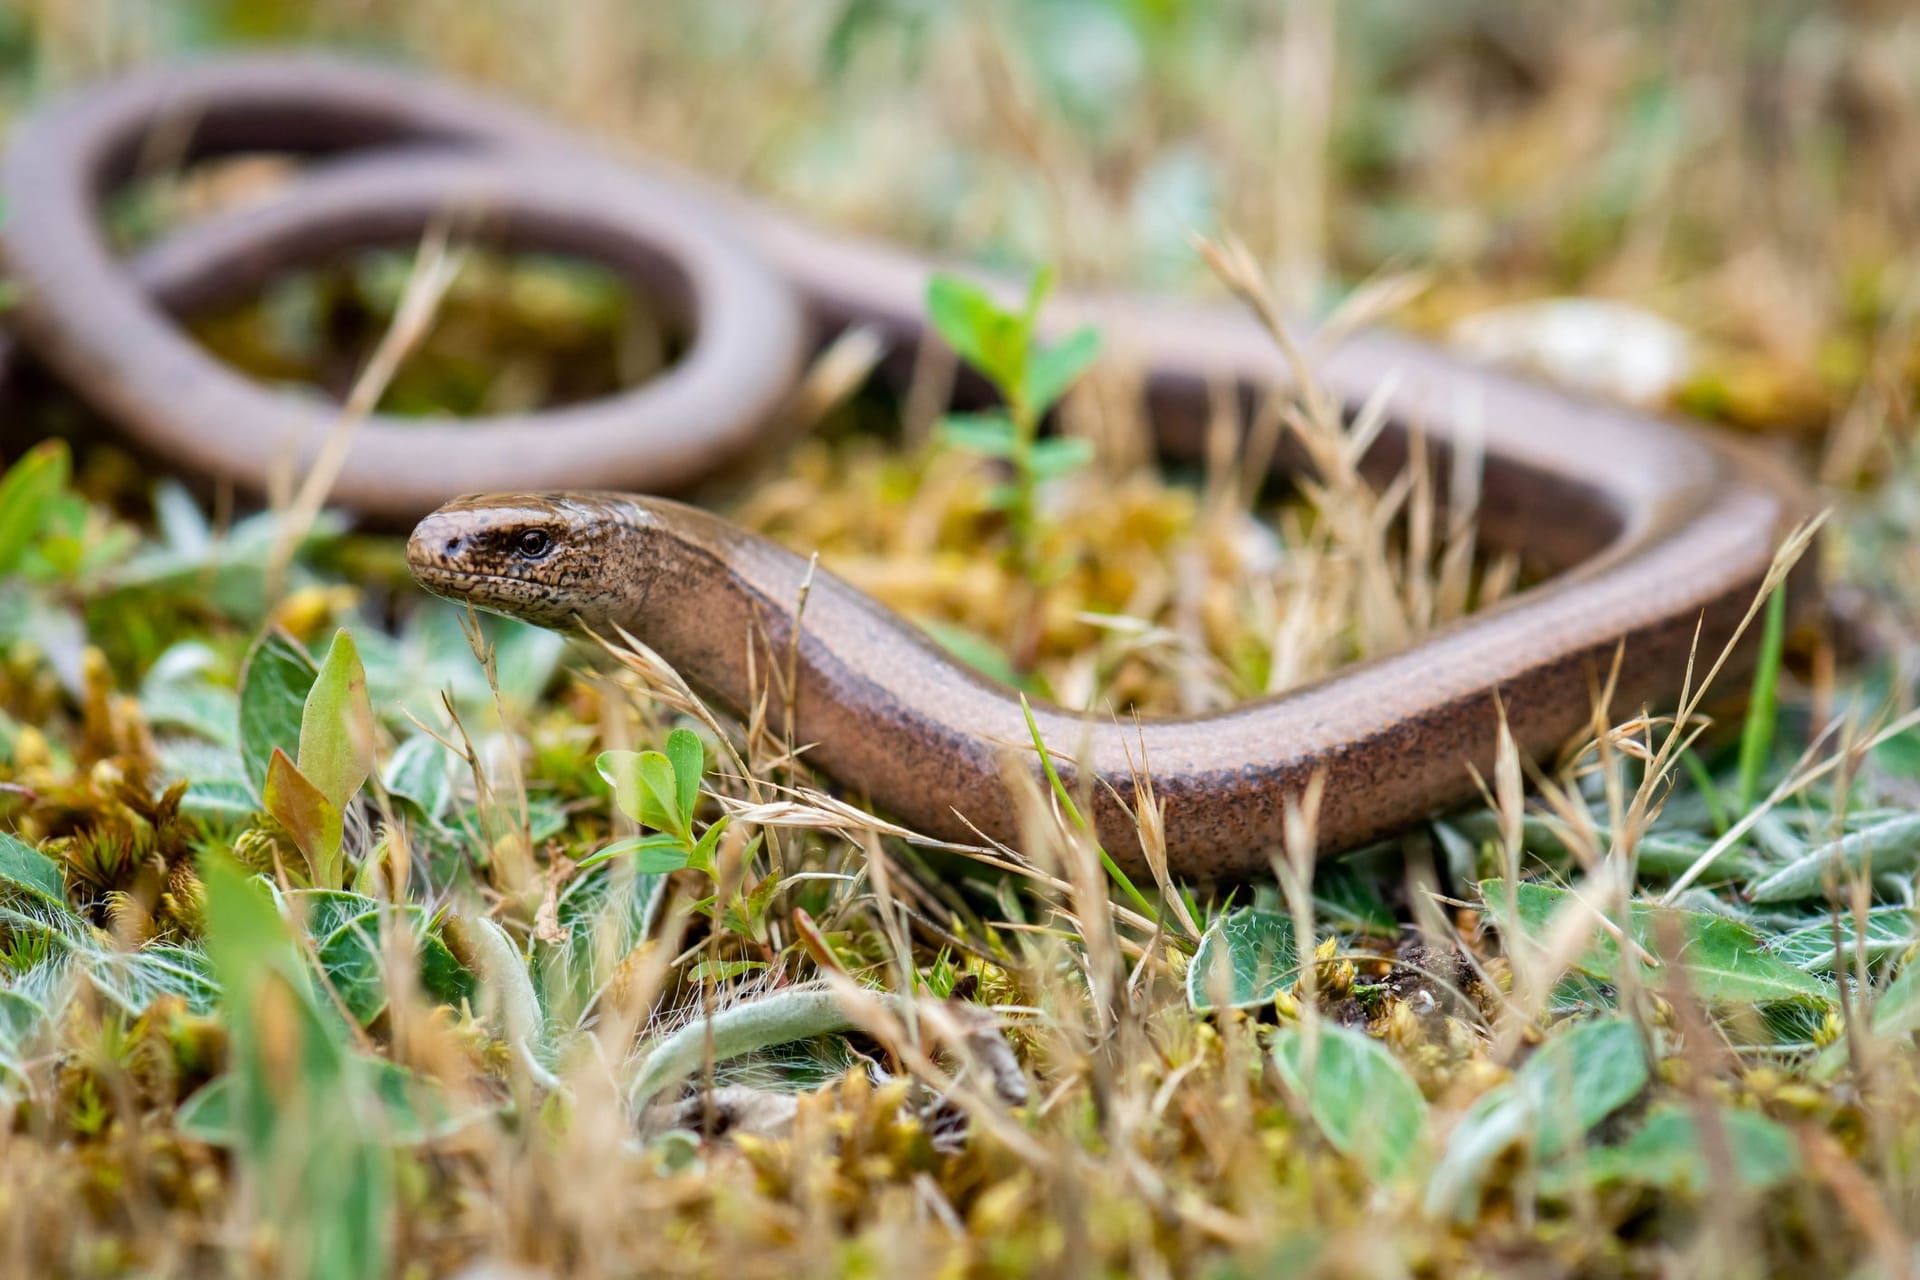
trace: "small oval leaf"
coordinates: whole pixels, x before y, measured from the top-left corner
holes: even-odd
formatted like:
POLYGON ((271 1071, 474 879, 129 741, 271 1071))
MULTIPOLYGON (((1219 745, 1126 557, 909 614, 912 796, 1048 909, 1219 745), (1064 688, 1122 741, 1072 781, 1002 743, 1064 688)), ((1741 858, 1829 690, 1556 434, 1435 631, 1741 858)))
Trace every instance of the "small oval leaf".
POLYGON ((1293 983, 1299 967, 1291 919, 1277 913, 1250 908, 1243 908, 1213 917, 1187 970, 1187 989, 1190 1006, 1199 1013, 1224 1008, 1247 1008, 1269 1004, 1293 983))
POLYGON ((1356 1160, 1377 1181, 1388 1181, 1400 1172, 1420 1147, 1426 1132, 1428 1108, 1424 1095, 1389 1049, 1364 1032, 1322 1023, 1310 1056, 1308 1032, 1298 1026, 1284 1026, 1276 1032, 1273 1048, 1275 1065, 1288 1086, 1303 1097, 1315 1122, 1334 1148, 1356 1160))

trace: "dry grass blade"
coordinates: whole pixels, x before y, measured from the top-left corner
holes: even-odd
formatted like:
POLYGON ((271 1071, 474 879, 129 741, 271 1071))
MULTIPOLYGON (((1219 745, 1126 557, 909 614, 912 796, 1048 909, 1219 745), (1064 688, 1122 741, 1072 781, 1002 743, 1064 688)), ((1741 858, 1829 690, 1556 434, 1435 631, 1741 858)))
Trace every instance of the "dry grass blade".
POLYGON ((342 410, 283 513, 268 559, 269 598, 278 597, 289 561, 312 527, 344 465, 357 428, 372 413, 404 360, 425 336, 461 264, 459 256, 449 252, 449 228, 438 219, 426 229, 391 325, 353 384, 342 410))

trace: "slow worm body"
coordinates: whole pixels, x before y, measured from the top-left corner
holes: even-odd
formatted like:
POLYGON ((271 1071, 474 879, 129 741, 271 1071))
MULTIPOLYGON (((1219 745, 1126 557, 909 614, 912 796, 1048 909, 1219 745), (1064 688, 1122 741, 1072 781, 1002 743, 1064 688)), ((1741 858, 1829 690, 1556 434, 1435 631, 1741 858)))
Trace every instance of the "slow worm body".
MULTIPOLYGON (((692 351, 662 379, 589 406, 457 425, 376 419, 359 428, 334 498, 378 520, 410 521, 457 494, 414 528, 409 562, 429 590, 553 626, 626 627, 723 705, 747 706, 749 668, 786 651, 805 561, 712 515, 665 499, 574 488, 681 492, 750 449, 775 422, 808 354, 848 322, 872 323, 902 352, 920 340, 929 259, 819 230, 656 163, 616 165, 548 124, 458 89, 324 58, 266 57, 149 72, 81 94, 24 125, 0 169, 9 214, 0 247, 23 292, 16 328, 33 352, 156 456, 263 491, 276 467, 312 453, 338 416, 332 407, 246 382, 180 332, 174 316, 246 294, 279 271, 368 245, 407 243, 440 214, 508 247, 557 249, 600 259, 677 308, 694 330, 692 351), (186 228, 125 264, 108 249, 98 206, 158 151, 179 160, 264 148, 324 158, 278 197, 186 228)), ((1201 717, 1141 721, 1036 707, 1042 737, 1093 777, 1094 814, 1107 849, 1133 874, 1146 869, 1132 811, 1136 773, 1150 774, 1176 876, 1257 875, 1281 837, 1286 801, 1325 778, 1317 835, 1323 853, 1364 843, 1468 797, 1493 760, 1502 713, 1521 752, 1541 756, 1591 724, 1593 695, 1620 654, 1615 712, 1675 695, 1696 651, 1704 668, 1737 631, 1785 534, 1808 513, 1805 495, 1783 468, 1730 440, 1472 366, 1395 335, 1367 332, 1314 357, 1315 380, 1349 412, 1386 387, 1388 423, 1362 464, 1377 483, 1398 473, 1417 428, 1444 476, 1458 459, 1480 463, 1480 538, 1553 571, 1548 581, 1409 648, 1276 698, 1201 717)), ((915 628, 829 573, 817 574, 805 604, 793 712, 812 761, 908 823, 939 837, 1019 836, 1004 769, 1037 767, 1017 698, 952 661, 915 628)), ((1234 388, 1244 403, 1295 389, 1272 338, 1236 308, 1171 300, 1082 295, 1051 307, 1048 325, 1098 324, 1106 349, 1146 369, 1145 401, 1163 457, 1200 457, 1213 390, 1234 388)), ((1809 571, 1789 586, 1796 609, 1813 602, 1809 571)))

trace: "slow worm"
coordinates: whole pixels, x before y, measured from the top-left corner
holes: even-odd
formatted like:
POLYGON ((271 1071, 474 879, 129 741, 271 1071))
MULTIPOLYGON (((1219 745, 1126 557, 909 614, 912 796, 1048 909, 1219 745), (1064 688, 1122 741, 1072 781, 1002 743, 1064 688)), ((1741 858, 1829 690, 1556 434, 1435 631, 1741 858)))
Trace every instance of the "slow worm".
MULTIPOLYGON (((821 230, 656 161, 613 160, 555 126, 464 89, 327 57, 262 56, 147 71, 83 91, 24 122, 0 165, 0 253, 23 294, 12 323, 30 350, 146 450, 187 470, 264 492, 276 467, 314 450, 338 408, 250 382, 221 365, 180 330, 176 317, 254 291, 276 273, 372 245, 408 244, 433 217, 456 213, 472 233, 511 249, 553 249, 598 259, 662 299, 694 332, 690 353, 659 380, 588 405, 464 424, 376 418, 360 428, 333 498, 379 521, 419 521, 408 549, 415 575, 434 592, 552 626, 627 627, 724 706, 745 707, 751 644, 784 654, 805 561, 712 515, 667 499, 601 490, 681 493, 746 455, 773 429, 809 355, 849 322, 874 324, 900 356, 921 340, 930 258, 821 230), (314 161, 278 195, 187 227, 123 262, 100 229, 101 205, 148 165, 267 149, 314 161)), ((1523 754, 1547 754, 1591 724, 1591 694, 1621 654, 1616 710, 1673 697, 1697 648, 1704 667, 1732 637, 1808 498, 1785 468, 1727 438, 1470 365, 1411 340, 1373 331, 1315 355, 1314 378, 1349 413, 1386 386, 1388 422, 1361 465, 1377 484, 1400 471, 1417 428, 1444 477, 1457 456, 1480 460, 1479 536, 1551 572, 1543 583, 1395 654, 1349 668, 1311 686, 1211 715, 1140 722, 1037 706, 1041 736, 1092 775, 1095 818, 1107 849, 1133 874, 1146 869, 1130 807, 1136 769, 1150 772, 1176 876, 1257 875, 1281 837, 1286 802, 1323 774, 1318 847, 1331 853, 1400 829, 1473 793, 1471 767, 1491 769, 1501 713, 1523 754)), ((805 607, 794 713, 813 762, 910 824, 940 837, 1018 837, 1004 769, 1037 767, 1016 696, 949 658, 914 627, 828 573, 817 574, 805 607)), ((1297 388, 1271 337, 1239 309, 1189 301, 1084 294, 1051 306, 1047 325, 1098 324, 1107 347, 1146 369, 1145 404, 1163 457, 1200 457, 1213 388, 1236 388, 1243 405, 1297 388)), ((1789 584, 1796 610, 1814 603, 1810 559, 1789 584)), ((1745 671, 1747 642, 1725 674, 1745 671)))

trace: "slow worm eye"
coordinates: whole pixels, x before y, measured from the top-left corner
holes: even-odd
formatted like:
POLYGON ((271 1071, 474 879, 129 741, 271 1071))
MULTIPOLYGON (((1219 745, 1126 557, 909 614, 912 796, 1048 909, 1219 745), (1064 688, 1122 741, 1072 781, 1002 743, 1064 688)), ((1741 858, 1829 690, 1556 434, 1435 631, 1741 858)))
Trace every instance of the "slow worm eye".
POLYGON ((539 559, 549 553, 553 546, 553 538, 541 529, 528 529, 519 534, 515 543, 516 554, 526 559, 539 559))

